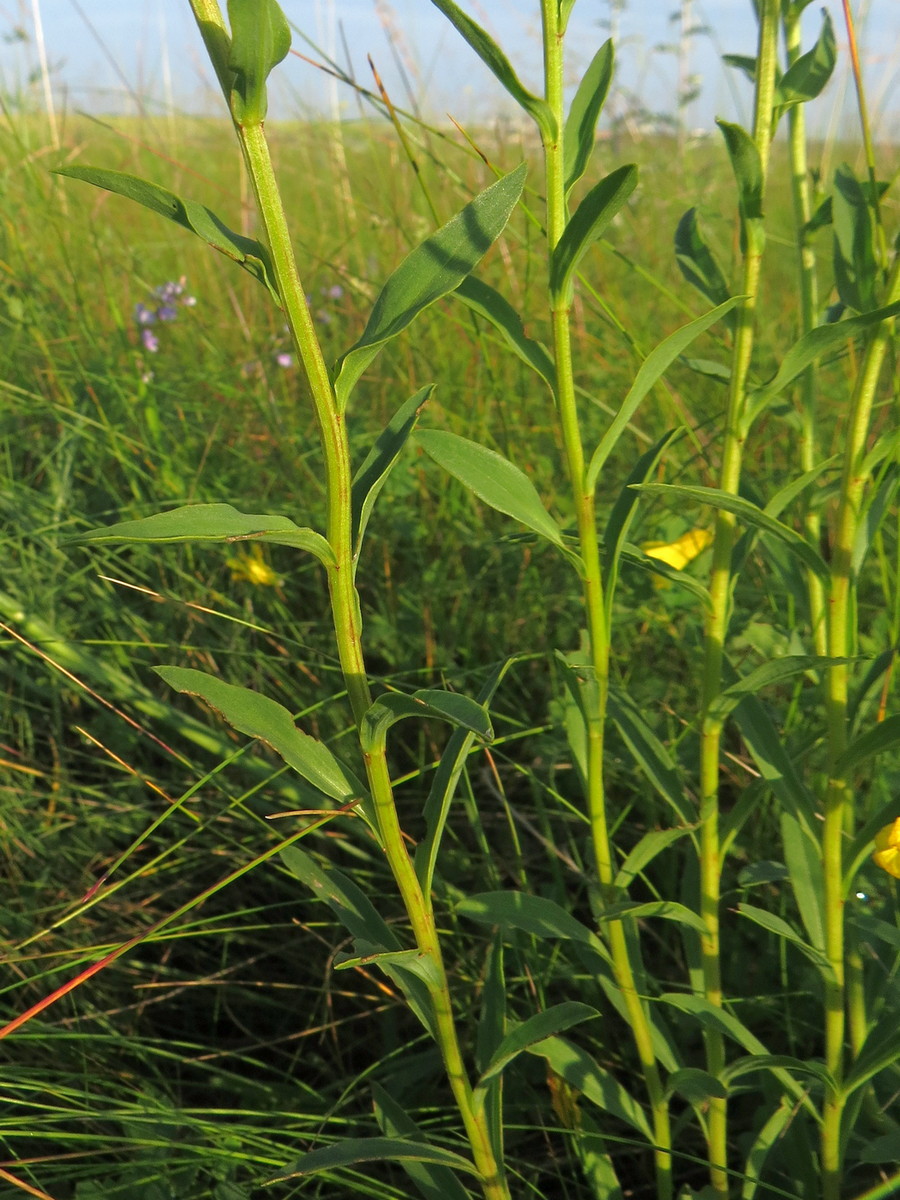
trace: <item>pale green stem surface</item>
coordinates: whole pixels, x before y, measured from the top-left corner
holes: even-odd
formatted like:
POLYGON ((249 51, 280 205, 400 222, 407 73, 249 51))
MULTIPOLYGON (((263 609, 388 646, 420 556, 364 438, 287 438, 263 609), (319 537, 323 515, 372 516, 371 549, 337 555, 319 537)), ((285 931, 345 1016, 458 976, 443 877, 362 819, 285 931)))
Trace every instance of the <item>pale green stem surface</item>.
MULTIPOLYGON (((836 1084, 825 1096, 822 1131, 823 1200, 839 1200, 842 1179, 841 1120, 846 1098, 843 1093, 845 1025, 848 1000, 845 970, 845 951, 843 845, 847 833, 854 828, 853 778, 835 772, 835 764, 848 745, 848 708, 849 668, 845 662, 830 666, 826 675, 826 701, 829 779, 825 799, 822 851, 824 873, 826 953, 833 973, 825 989, 825 1063, 836 1084)), ((844 461, 838 512, 835 524, 829 594, 829 657, 844 658, 854 654, 855 638, 852 556, 862 514, 863 499, 869 476, 863 469, 877 384, 891 339, 890 323, 882 322, 870 337, 853 391, 846 431, 844 461)), ((887 305, 900 299, 900 254, 895 259, 883 304, 887 305)), ((851 1013, 851 1025, 865 1016, 851 1013)), ((857 990, 850 997, 858 1004, 857 990)))
MULTIPOLYGON (((262 124, 235 124, 271 255, 286 320, 307 376, 320 434, 324 461, 327 504, 327 538, 336 559, 328 574, 333 623, 344 681, 357 727, 372 702, 361 644, 362 621, 353 571, 351 463, 344 415, 339 410, 298 271, 286 219, 262 124)), ((429 898, 423 894, 403 839, 384 747, 363 755, 382 846, 408 915, 417 946, 434 968, 434 982, 427 982, 435 1030, 449 1082, 465 1128, 486 1200, 510 1200, 502 1167, 493 1154, 485 1113, 474 1105, 471 1085, 463 1062, 439 940, 429 898)), ((227 68, 227 37, 216 0, 189 0, 227 99, 230 77, 227 68)))
MULTIPOLYGON (((720 921, 722 851, 719 828, 719 788, 722 723, 707 714, 721 689, 725 642, 729 623, 732 580, 731 562, 736 523, 734 515, 721 510, 716 515, 710 585, 710 611, 705 632, 705 656, 702 689, 700 760, 700 809, 701 837, 700 860, 701 915, 705 928, 701 943, 704 996, 710 1004, 721 1008, 723 1001, 721 974, 720 921)), ((753 351, 762 248, 756 236, 745 228, 746 243, 739 292, 748 298, 738 307, 719 484, 721 492, 737 495, 741 477, 748 375, 753 351)), ((764 186, 771 140, 779 7, 777 0, 765 0, 760 7, 753 137, 760 157, 764 186)), ((717 1196, 725 1200, 729 1192, 727 1164, 727 1098, 713 1097, 709 1103, 707 1135, 711 1185, 717 1196)), ((705 1033, 707 1071, 719 1078, 726 1064, 724 1036, 714 1028, 705 1033)))
MULTIPOLYGON (((557 407, 569 479, 575 506, 591 669, 597 688, 597 709, 587 714, 587 802, 593 850, 601 892, 608 895, 616 873, 608 827, 604 778, 604 744, 609 681, 610 630, 607 624, 596 519, 594 489, 586 486, 584 452, 574 382, 569 307, 559 303, 551 311, 557 390, 557 407)), ((672 1194, 671 1132, 668 1105, 654 1050, 649 1015, 636 987, 624 926, 619 922, 610 922, 607 935, 616 978, 629 1019, 652 1112, 658 1200, 669 1200, 672 1194)), ((548 248, 551 255, 564 231, 567 222, 562 134, 564 123, 563 72, 563 36, 556 0, 542 0, 545 88, 545 99, 556 120, 557 139, 544 145, 546 179, 548 248)))

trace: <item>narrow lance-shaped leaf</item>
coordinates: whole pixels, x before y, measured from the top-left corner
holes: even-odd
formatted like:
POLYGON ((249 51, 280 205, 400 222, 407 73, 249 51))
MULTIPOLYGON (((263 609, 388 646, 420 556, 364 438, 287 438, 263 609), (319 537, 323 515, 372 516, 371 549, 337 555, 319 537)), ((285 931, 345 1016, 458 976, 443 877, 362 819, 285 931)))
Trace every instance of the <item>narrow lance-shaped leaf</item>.
POLYGON ((741 222, 741 253, 761 254, 764 248, 763 213, 764 178, 759 151, 755 142, 743 128, 736 124, 718 120, 718 124, 723 134, 738 187, 741 222))
MULTIPOLYGON (((470 1200, 470 1195, 450 1169, 444 1166, 404 1158, 399 1163, 426 1200, 470 1200)), ((372 1083, 372 1092, 375 1115, 384 1135, 393 1138, 402 1138, 427 1144, 427 1137, 418 1125, 391 1095, 379 1083, 372 1083)))
POLYGON ((544 101, 527 90, 522 84, 503 51, 484 29, 474 21, 452 0, 431 0, 435 7, 442 12, 521 108, 531 116, 543 134, 551 140, 556 137, 556 123, 552 111, 544 101))
POLYGON ((601 1015, 597 1009, 581 1002, 565 1001, 535 1015, 518 1025, 504 1037, 481 1075, 477 1087, 479 1091, 491 1079, 504 1070, 507 1065, 522 1053, 544 1039, 560 1034, 576 1025, 595 1018, 601 1015))
POLYGON ((439 689, 422 689, 410 695, 396 692, 387 693, 374 702, 364 715, 360 730, 360 743, 365 753, 372 753, 384 747, 387 731, 397 721, 411 717, 430 717, 446 721, 471 733, 484 743, 493 739, 493 733, 489 716, 485 708, 469 697, 439 689))
POLYGON ((173 667, 156 667, 156 673, 176 691, 198 696, 214 708, 236 730, 266 743, 291 767, 324 794, 343 804, 367 797, 366 788, 337 759, 325 745, 300 730, 295 724, 289 711, 279 703, 250 689, 233 685, 194 669, 173 667))
POLYGON ((613 74, 615 56, 613 43, 610 38, 597 51, 580 82, 565 121, 564 134, 564 170, 565 192, 567 198, 574 185, 584 174, 590 160, 595 140, 597 122, 608 93, 613 74))
POLYGON ((101 168, 74 165, 55 169, 55 174, 81 180, 136 202, 194 233, 214 249, 236 262, 266 287, 280 308, 281 304, 269 251, 261 243, 233 232, 209 209, 199 203, 181 198, 164 188, 129 174, 101 168))
POLYGON ((802 55, 788 68, 777 87, 775 98, 776 105, 783 110, 795 104, 815 99, 824 89, 832 75, 837 55, 833 23, 827 10, 823 10, 823 23, 819 37, 813 49, 802 55))
POLYGON ((291 43, 290 28, 276 0, 228 0, 228 10, 231 35, 229 66, 234 75, 230 100, 232 115, 237 123, 244 126, 258 125, 266 117, 267 105, 266 81, 272 69, 288 55, 291 43))
POLYGON ((652 495, 670 496, 674 499, 695 501, 732 513, 747 524, 778 537, 803 563, 823 579, 828 577, 828 568, 818 553, 799 533, 770 516, 749 501, 737 496, 711 488, 661 484, 638 485, 640 490, 652 495))
MULTIPOLYGON (((729 290, 723 271, 700 230, 696 208, 690 208, 681 218, 676 229, 674 245, 677 264, 686 280, 696 288, 712 303, 717 306, 724 304, 729 297, 729 290)), ((729 328, 734 327, 734 313, 727 313, 724 319, 729 328)))
POLYGON ((407 1160, 431 1164, 478 1175, 478 1170, 469 1160, 449 1150, 401 1138, 373 1137, 369 1138, 346 1138, 334 1144, 305 1154, 293 1164, 265 1181, 264 1186, 300 1177, 364 1163, 386 1161, 402 1163, 407 1160))
POLYGON ((759 694, 762 689, 801 673, 824 669, 853 661, 852 659, 802 655, 792 655, 772 660, 762 664, 719 693, 710 705, 708 715, 711 721, 723 721, 746 696, 759 694))
POLYGON ((871 189, 863 186, 845 163, 835 171, 835 184, 832 199, 832 218, 834 234, 833 254, 835 282, 841 300, 845 306, 859 313, 868 313, 877 306, 876 280, 880 277, 875 250, 874 216, 871 206, 871 189))
POLYGON ((377 299, 361 338, 337 363, 335 389, 339 407, 343 410, 357 381, 385 344, 405 329, 421 311, 455 289, 480 261, 504 228, 521 195, 527 168, 524 162, 511 173, 501 178, 468 204, 442 228, 413 250, 388 279, 377 299))
POLYGON ((229 543, 245 540, 253 540, 303 549, 313 554, 326 566, 332 566, 335 560, 331 547, 322 535, 311 529, 298 526, 288 518, 276 515, 246 514, 227 504, 199 504, 180 507, 169 511, 88 531, 74 537, 72 541, 98 543, 132 542, 137 543, 218 542, 229 543))
POLYGON ((642 364, 635 379, 615 417, 592 455, 586 474, 586 489, 593 490, 596 486, 600 472, 622 433, 645 396, 687 346, 733 308, 741 297, 735 297, 727 300, 716 308, 675 331, 651 351, 642 364))
POLYGON ((352 485, 352 537, 355 559, 359 555, 367 524, 376 499, 401 451, 413 429, 422 410, 434 391, 434 385, 427 385, 412 396, 400 407, 378 438, 354 477, 352 485))
POLYGON ((497 290, 470 275, 459 286, 453 294, 469 308, 490 322, 501 334, 517 356, 543 378, 555 396, 556 390, 555 368, 553 362, 544 346, 530 338, 525 333, 521 317, 497 290))
POLYGON ((559 241, 553 251, 550 272, 550 289, 555 302, 567 306, 571 303, 574 273, 587 250, 603 233, 620 210, 637 185, 637 168, 630 164, 617 169, 597 184, 584 196, 575 212, 569 220, 559 241))
POLYGON ((533 484, 521 470, 495 451, 449 432, 436 430, 419 430, 415 438, 429 456, 487 505, 513 518, 559 547, 564 547, 560 529, 544 507, 533 484))

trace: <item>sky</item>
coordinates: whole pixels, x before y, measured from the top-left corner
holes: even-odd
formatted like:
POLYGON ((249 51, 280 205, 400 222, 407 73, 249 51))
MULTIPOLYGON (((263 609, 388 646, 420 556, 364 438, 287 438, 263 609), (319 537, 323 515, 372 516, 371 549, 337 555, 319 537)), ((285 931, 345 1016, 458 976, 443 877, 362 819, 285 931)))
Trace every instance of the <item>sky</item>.
MULTIPOLYGON (((6 95, 31 96, 36 104, 46 102, 38 79, 41 24, 55 107, 99 114, 170 111, 215 112, 219 103, 187 0, 0 0, 0 87, 6 95)), ((740 75, 721 66, 721 53, 753 54, 756 23, 748 0, 577 0, 570 23, 567 66, 574 81, 614 25, 618 72, 609 110, 622 116, 643 110, 675 115, 680 77, 695 76, 700 95, 682 112, 686 129, 709 129, 717 116, 750 123, 750 86, 740 75), (675 50, 680 26, 669 17, 683 7, 689 8, 692 26, 701 27, 688 42, 689 57, 680 64, 675 50)), ((429 0, 282 0, 282 8, 294 28, 293 49, 317 60, 328 54, 363 86, 372 87, 370 55, 397 107, 417 105, 427 118, 441 120, 448 114, 470 125, 512 110, 504 92, 429 0)), ((890 140, 900 139, 900 5, 894 0, 854 1, 854 12, 865 11, 857 31, 877 135, 890 140)), ((361 110, 352 92, 293 54, 278 68, 271 87, 270 116, 288 118, 317 114, 354 118, 361 110)), ((540 88, 539 0, 461 0, 462 6, 497 39, 527 86, 540 88)), ((839 129, 851 116, 851 87, 843 69, 809 113, 820 134, 839 129)), ((805 49, 812 45, 820 27, 822 4, 811 3, 804 14, 805 49)), ((842 64, 846 66, 846 37, 839 0, 826 0, 836 28, 842 64)))

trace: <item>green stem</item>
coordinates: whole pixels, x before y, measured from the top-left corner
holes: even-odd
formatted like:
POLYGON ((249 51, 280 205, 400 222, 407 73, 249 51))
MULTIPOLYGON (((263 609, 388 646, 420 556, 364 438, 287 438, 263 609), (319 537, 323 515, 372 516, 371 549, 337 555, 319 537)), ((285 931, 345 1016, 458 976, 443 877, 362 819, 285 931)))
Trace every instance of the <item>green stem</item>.
MULTIPOLYGON (((718 1008, 723 1004, 721 970, 720 919, 722 851, 719 828, 719 777, 722 723, 708 714, 721 688, 724 650, 729 620, 732 583, 731 563, 736 523, 734 515, 721 510, 716 514, 710 585, 710 609, 705 632, 705 656, 702 685, 700 757, 700 910, 705 929, 701 942, 704 999, 718 1008)), ((738 494, 742 467, 747 384, 753 348, 762 251, 762 232, 744 221, 744 250, 740 292, 747 297, 737 312, 719 489, 728 494, 738 494)), ((779 0, 767 0, 760 6, 753 138, 759 154, 764 187, 771 141, 779 0)), ((729 1194, 727 1163, 728 1098, 712 1097, 708 1106, 707 1135, 711 1187, 724 1200, 729 1194)), ((707 1070, 718 1079, 726 1064, 724 1036, 717 1028, 705 1032, 707 1070)))
MULTIPOLYGON (((836 771, 835 764, 848 745, 848 705, 849 671, 846 662, 830 666, 826 675, 826 699, 828 782, 825 796, 822 853, 824 873, 825 943, 832 974, 825 987, 825 1063, 835 1083, 825 1096, 822 1131, 823 1200, 838 1200, 841 1189, 842 1165, 840 1130, 845 1098, 842 1088, 844 1073, 845 1012, 848 1001, 845 972, 843 841, 854 826, 853 779, 836 771)), ((852 556, 859 528, 868 474, 862 470, 878 381, 891 339, 890 322, 882 322, 871 335, 856 379, 847 426, 840 497, 834 532, 829 597, 828 656, 845 659, 854 653, 855 639, 852 556)), ((900 255, 896 255, 883 304, 894 303, 900 296, 900 255)), ((858 1004, 857 988, 852 988, 850 998, 858 1004)), ((860 1014, 853 1012, 851 1023, 860 1020, 860 1014)))
MULTIPOLYGON (((615 867, 607 820, 604 774, 605 731, 609 682, 610 630, 607 622, 596 520, 594 489, 586 487, 584 451, 575 392, 569 306, 554 303, 551 311, 556 377, 556 400, 568 475, 575 506, 592 677, 596 685, 597 706, 587 714, 587 802, 593 851, 601 894, 608 897, 613 886, 615 867)), ((624 924, 609 922, 608 939, 616 979, 631 1026, 652 1114, 658 1200, 669 1200, 673 1191, 670 1123, 668 1103, 658 1067, 647 1008, 637 989, 624 924)), ((556 0, 542 0, 545 88, 545 99, 556 122, 557 136, 544 144, 546 178, 548 250, 552 254, 564 231, 567 222, 562 135, 564 123, 563 80, 563 35, 556 0)))
MULTIPOLYGON (((344 416, 339 410, 298 271, 286 219, 262 123, 245 125, 235 124, 269 249, 287 324, 306 374, 319 430, 324 461, 327 510, 326 533, 335 561, 327 570, 333 623, 343 676, 357 729, 372 702, 362 647, 362 621, 353 570, 351 487, 351 460, 344 416)), ((434 1033, 480 1176, 485 1200, 510 1200, 503 1169, 493 1151, 485 1112, 475 1102, 463 1059, 452 1009, 451 995, 432 909, 420 886, 400 826, 384 745, 363 755, 381 843, 408 916, 417 947, 432 965, 432 976, 427 985, 431 1003, 434 1033)), ((227 99, 230 76, 227 67, 227 35, 215 0, 190 0, 227 99)))

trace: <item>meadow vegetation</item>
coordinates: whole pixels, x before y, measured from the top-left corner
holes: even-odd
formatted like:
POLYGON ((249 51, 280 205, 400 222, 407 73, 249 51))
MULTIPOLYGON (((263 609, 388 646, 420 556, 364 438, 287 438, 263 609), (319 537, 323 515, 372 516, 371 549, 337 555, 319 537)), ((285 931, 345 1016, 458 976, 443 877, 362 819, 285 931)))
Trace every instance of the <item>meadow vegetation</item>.
MULTIPOLYGON (((895 146, 809 142, 801 115, 826 86, 833 52, 830 21, 785 85, 801 3, 760 0, 753 129, 731 125, 682 147, 663 133, 616 145, 594 133, 614 60, 602 47, 574 101, 550 52, 543 98, 525 93, 501 52, 448 0, 434 0, 535 122, 518 136, 430 127, 393 112, 335 127, 306 120, 265 126, 278 191, 265 178, 264 79, 284 54, 278 6, 264 2, 266 38, 248 34, 249 0, 231 0, 226 28, 213 0, 191 0, 234 119, 67 119, 55 150, 40 114, 6 110, 0 124, 0 433, 4 546, 0 766, 4 876, 2 1194, 69 1200, 244 1200, 264 1196, 464 1198, 878 1200, 899 1188, 900 724, 894 666, 900 631, 896 313, 899 309, 895 146), (159 216, 160 189, 208 205, 269 288, 180 226, 159 216), (282 201, 300 278, 280 240, 282 201), (438 232, 463 211, 452 247, 438 232)), ((558 44, 572 0, 542 0, 547 45, 558 44)))

